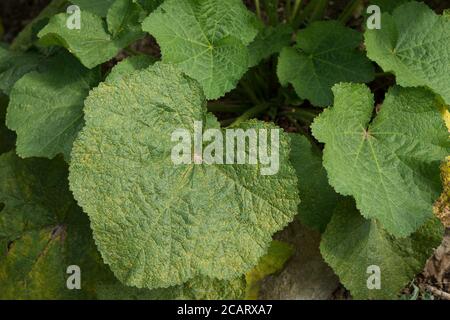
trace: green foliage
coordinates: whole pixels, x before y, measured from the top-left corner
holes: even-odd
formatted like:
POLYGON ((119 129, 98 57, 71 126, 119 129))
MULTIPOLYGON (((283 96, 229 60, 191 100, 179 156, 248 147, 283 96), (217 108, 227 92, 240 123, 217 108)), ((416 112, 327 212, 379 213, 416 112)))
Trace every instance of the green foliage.
POLYGON ((298 179, 298 187, 302 201, 301 202, 298 209, 299 213, 298 216, 302 223, 321 232, 325 231, 325 229, 339 200, 339 196, 329 184, 326 172, 322 164, 322 154, 319 148, 311 143, 306 137, 298 134, 291 134, 291 161, 296 171, 298 179))
POLYGON ((17 81, 24 75, 31 71, 37 69, 39 65, 43 62, 44 58, 42 56, 35 53, 30 53, 14 52, 0 46, 0 92, 9 95, 12 88, 17 81))
POLYGON ((10 99, 6 121, 9 128, 17 132, 17 154, 24 158, 31 157, 40 157, 53 158, 58 154, 62 153, 68 162, 73 142, 79 131, 84 126, 83 115, 84 100, 90 89, 98 84, 100 75, 98 69, 90 70, 85 68, 73 57, 67 54, 62 54, 53 58, 43 72, 34 71, 27 74, 18 81, 11 92, 10 99))
POLYGON ((21 160, 12 151, 0 156, 0 202, 5 205, 0 211, 0 246, 2 254, 0 256, 0 299, 94 299, 96 282, 107 278, 110 274, 101 261, 94 244, 89 227, 89 221, 76 204, 68 188, 67 179, 67 166, 60 158, 52 161, 41 159, 21 160), (69 290, 66 286, 66 268, 75 263, 83 270, 83 290, 69 290))
MULTIPOLYGON (((306 249, 276 241, 273 236, 297 217, 302 223, 322 233, 321 254, 355 299, 396 299, 422 268, 442 239, 443 229, 433 212, 448 226, 448 166, 442 165, 450 152, 449 126, 450 82, 450 22, 447 9, 441 17, 421 2, 376 0, 348 2, 342 13, 326 0, 292 1, 190 0, 54 0, 29 23, 10 44, 0 43, 0 299, 120 299, 135 300, 184 299, 257 299, 263 278, 277 277, 294 251, 300 254, 306 249), (200 134, 211 128, 222 134, 228 129, 280 129, 280 145, 269 145, 268 154, 279 153, 279 171, 273 175, 262 175, 263 164, 208 164, 193 142, 188 149, 192 163, 175 165, 171 157, 177 144, 172 134, 183 128, 193 137, 195 120, 203 123, 200 134), (359 14, 360 3, 380 5, 383 13, 380 30, 368 30, 359 14), (81 268, 81 290, 67 289, 67 268, 74 264, 81 268), (80 6, 80 29, 68 28, 77 15, 66 13, 70 4, 80 6), (370 289, 371 273, 379 267, 381 274, 381 289, 370 289)), ((10 23, 5 23, 5 41, 10 41, 10 23)), ((203 149, 211 151, 211 141, 202 141, 203 149)), ((291 233, 275 236, 290 242, 291 233)), ((243 154, 253 154, 247 142, 243 154)), ((215 150, 216 161, 224 158, 215 150)))
POLYGON ((324 258, 332 267, 346 288, 350 290, 354 299, 395 299, 400 291, 406 286, 415 275, 421 271, 426 261, 441 242, 444 230, 437 218, 430 218, 424 226, 407 238, 397 239, 384 230, 376 220, 366 220, 361 216, 356 208, 353 200, 347 199, 339 204, 323 236, 321 244, 321 251, 324 258), (381 281, 379 290, 369 288, 368 285, 371 266, 379 267, 381 281))
POLYGON ((440 164, 450 152, 450 143, 447 130, 440 113, 440 106, 435 96, 425 89, 395 87, 390 89, 378 114, 373 119, 374 106, 373 95, 365 85, 351 84, 341 84, 334 87, 335 102, 333 107, 326 110, 316 119, 312 126, 313 135, 321 142, 325 143, 324 163, 331 184, 340 194, 353 196, 364 217, 377 219, 388 232, 399 237, 404 237, 409 235, 431 218, 433 205, 441 193, 440 164))
POLYGON ((145 55, 139 55, 137 56, 133 56, 122 61, 115 66, 108 75, 105 81, 108 82, 112 82, 125 76, 135 71, 147 68, 157 60, 152 57, 145 55))
MULTIPOLYGON (((274 176, 260 176, 259 165, 174 165, 171 158, 171 133, 181 128, 193 130, 194 121, 203 121, 206 128, 220 128, 218 122, 206 112, 204 96, 199 85, 172 66, 158 63, 154 66, 93 89, 85 104, 86 124, 73 147, 70 174, 71 188, 77 200, 89 215, 97 244, 105 261, 123 283, 139 287, 155 288, 179 285, 199 275, 225 279, 235 278, 252 267, 265 252, 273 233, 280 230, 293 219, 298 206, 297 181, 289 161, 289 138, 283 133, 280 138, 280 171, 274 176), (129 168, 125 176, 122 168, 129 168)), ((243 124, 241 128, 276 128, 272 125, 254 121, 243 124)))
POLYGON ((410 2, 395 9, 392 15, 388 13, 382 14, 382 28, 378 30, 368 30, 364 36, 369 58, 378 63, 384 70, 395 74, 399 85, 406 87, 426 86, 442 97, 446 103, 450 105, 450 19, 437 15, 423 3, 410 2))
POLYGON ((181 1, 175 0, 167 0, 143 22, 143 29, 148 32, 156 38, 162 50, 163 62, 177 64, 186 74, 200 82, 207 98, 212 99, 219 98, 234 88, 239 80, 247 70, 249 65, 249 52, 247 47, 253 40, 258 32, 255 17, 246 9, 241 0, 204 0, 200 1, 192 0, 181 1), (172 21, 177 21, 176 25, 172 21))
POLYGON ((293 47, 284 48, 280 55, 277 73, 282 85, 292 84, 300 97, 311 101, 314 106, 327 106, 332 104, 333 98, 331 89, 334 84, 341 82, 370 82, 374 78, 373 68, 364 54, 356 49, 362 40, 361 34, 354 30, 345 27, 334 21, 316 22, 297 33, 297 44, 293 47))
POLYGON ((139 24, 140 8, 129 0, 117 0, 108 12, 107 17, 107 25, 101 17, 87 11, 81 13, 81 29, 70 29, 65 26, 70 15, 65 13, 61 13, 56 15, 51 18, 49 24, 42 29, 38 35, 41 44, 47 46, 63 46, 74 55, 88 68, 92 68, 111 59, 123 48, 127 46, 136 40, 144 36, 139 24))
POLYGON ((111 6, 115 1, 116 0, 70 0, 70 2, 74 4, 79 6, 82 11, 87 11, 97 15, 101 17, 106 17, 108 11, 111 6))

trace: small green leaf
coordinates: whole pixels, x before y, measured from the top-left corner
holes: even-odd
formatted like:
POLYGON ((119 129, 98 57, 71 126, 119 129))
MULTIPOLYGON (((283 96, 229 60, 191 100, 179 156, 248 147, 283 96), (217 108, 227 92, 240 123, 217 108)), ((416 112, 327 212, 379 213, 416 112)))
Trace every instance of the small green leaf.
POLYGON ((326 171, 322 164, 322 154, 319 148, 315 146, 304 136, 297 134, 291 134, 291 162, 297 174, 299 191, 302 201, 299 206, 299 218, 302 223, 323 233, 327 225, 331 218, 333 211, 337 204, 340 197, 329 184, 326 171))
POLYGON ((292 28, 288 25, 281 24, 275 27, 264 27, 259 33, 253 42, 249 46, 249 68, 257 65, 263 60, 268 58, 272 55, 281 51, 284 47, 289 46, 291 41, 293 32, 292 28))
POLYGON ((112 82, 121 78, 126 75, 138 70, 144 69, 156 62, 156 58, 150 56, 144 55, 140 55, 136 56, 132 56, 118 63, 111 71, 106 78, 105 82, 112 82))
POLYGON ((167 0, 147 18, 143 21, 143 29, 155 37, 161 48, 163 62, 172 63, 180 67, 186 74, 200 82, 208 99, 218 98, 236 87, 238 81, 248 69, 249 61, 249 55, 247 47, 253 40, 257 34, 256 20, 254 16, 243 4, 241 0, 205 0, 201 1, 191 0, 182 1, 176 0, 167 0))
POLYGON ((66 24, 69 14, 63 13, 53 16, 48 24, 39 33, 40 43, 47 46, 56 45, 63 46, 74 55, 88 68, 92 68, 113 58, 123 48, 145 35, 139 28, 127 28, 124 32, 120 32, 116 37, 108 33, 106 25, 102 18, 89 12, 83 12, 81 16, 81 29, 69 29, 66 24))
POLYGON ((432 215, 433 204, 441 193, 440 164, 450 152, 450 142, 447 130, 440 113, 441 105, 432 93, 422 88, 409 88, 393 87, 387 94, 380 112, 372 119, 374 111, 374 96, 365 85, 349 84, 339 84, 334 87, 335 102, 333 107, 326 110, 316 119, 312 126, 313 135, 321 142, 325 143, 324 158, 324 165, 327 170, 330 183, 340 194, 353 196, 364 217, 377 219, 386 230, 392 234, 401 237, 408 236, 426 222, 432 215))
POLYGON ((343 26, 335 21, 321 21, 313 23, 308 27, 298 32, 297 37, 297 43, 294 47, 284 48, 280 55, 277 72, 280 81, 282 85, 292 84, 299 97, 310 100, 313 105, 321 107, 331 105, 333 100, 331 88, 335 84, 341 82, 357 82, 361 83, 370 82, 374 77, 374 71, 371 62, 357 48, 362 41, 362 36, 359 32, 343 26))
POLYGON ((82 12, 86 11, 97 15, 101 17, 106 17, 108 11, 111 6, 115 1, 116 0, 70 0, 72 3, 79 6, 82 12))
POLYGON ((430 218, 426 224, 408 238, 396 239, 383 229, 376 220, 366 220, 361 216, 356 208, 353 200, 348 199, 341 202, 338 206, 327 229, 322 238, 321 247, 321 253, 325 260, 334 270, 344 285, 349 290, 355 299, 396 299, 401 290, 423 269, 428 258, 433 254, 433 250, 439 246, 442 240, 444 228, 436 218, 430 218), (379 274, 380 284, 379 289, 370 286, 376 284, 376 278, 379 274))
POLYGON ((31 159, 21 160, 12 151, 0 156, 0 203, 5 205, 0 210, 0 299, 91 299, 96 297, 95 288, 97 281, 105 281, 111 277, 109 270, 104 266, 93 241, 87 216, 83 214, 73 199, 67 184, 67 166, 62 160, 31 159), (69 290, 66 284, 68 277, 67 268, 72 265, 78 265, 81 270, 81 290, 69 290))
POLYGON ((246 274, 246 284, 247 282, 245 298, 248 300, 257 300, 259 295, 260 286, 260 282, 265 278, 270 275, 274 274, 280 271, 284 266, 287 261, 292 255, 295 249, 290 245, 286 243, 274 240, 271 244, 269 248, 267 253, 262 257, 256 267, 246 274))
MULTIPOLYGON (((289 162, 289 137, 281 131, 279 147, 279 172, 271 176, 260 175, 262 165, 190 164, 174 165, 170 155, 175 144, 171 139, 174 130, 185 129, 192 133, 194 121, 203 121, 204 129, 221 129, 215 117, 207 113, 205 100, 200 85, 173 66, 158 63, 151 67, 110 83, 104 84, 93 90, 85 102, 86 125, 74 145, 70 171, 71 188, 76 198, 90 217, 96 241, 104 259, 120 281, 127 285, 152 289, 182 284, 198 276, 212 277, 226 280, 236 278, 254 266, 270 244, 273 234, 286 226, 296 215, 299 201, 295 173, 289 162)), ((257 121, 242 124, 242 129, 277 129, 274 125, 257 121)))
POLYGON ((393 72, 396 76, 398 84, 405 87, 411 87, 424 86, 428 87, 443 98, 450 105, 450 19, 437 15, 423 3, 412 2, 403 5, 395 9, 392 15, 388 13, 382 14, 382 29, 367 30, 365 34, 365 41, 368 57, 379 64, 387 72, 393 72))
POLYGON ((90 89, 98 84, 100 77, 99 69, 91 70, 85 68, 74 58, 68 54, 64 53, 53 58, 43 72, 34 71, 27 74, 16 83, 11 92, 9 105, 6 119, 8 128, 17 132, 17 153, 22 157, 40 157, 53 158, 58 154, 62 153, 67 161, 70 159, 70 153, 74 139, 83 125, 83 111, 84 101, 90 89))

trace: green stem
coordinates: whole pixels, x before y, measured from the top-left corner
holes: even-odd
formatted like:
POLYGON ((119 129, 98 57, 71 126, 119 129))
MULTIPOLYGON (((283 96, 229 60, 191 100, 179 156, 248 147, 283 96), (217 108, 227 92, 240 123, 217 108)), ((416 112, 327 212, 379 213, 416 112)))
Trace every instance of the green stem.
POLYGON ((261 12, 260 0, 255 0, 255 2, 256 12, 259 19, 262 19, 261 12))
POLYGON ((338 20, 344 24, 346 24, 350 19, 352 15, 358 7, 362 4, 362 0, 353 0, 346 6, 341 14, 338 19, 338 20))
POLYGON ((328 0, 319 0, 317 1, 309 20, 309 23, 322 19, 324 15, 328 5, 328 0))
POLYGON ((294 20, 296 17, 300 8, 302 1, 303 0, 295 0, 294 8, 291 16, 290 21, 294 21, 294 20))
POLYGON ((257 105, 261 103, 250 85, 245 80, 241 80, 241 85, 243 89, 253 104, 257 105))
POLYGON ((291 18, 291 9, 292 11, 291 5, 291 1, 293 0, 286 0, 286 6, 285 8, 286 18, 288 21, 290 16, 291 18))
POLYGON ((253 118, 260 114, 266 110, 270 107, 270 104, 266 103, 262 103, 262 104, 257 105, 252 108, 248 110, 243 114, 237 118, 236 119, 229 127, 235 127, 239 125, 243 122, 245 121, 253 118))

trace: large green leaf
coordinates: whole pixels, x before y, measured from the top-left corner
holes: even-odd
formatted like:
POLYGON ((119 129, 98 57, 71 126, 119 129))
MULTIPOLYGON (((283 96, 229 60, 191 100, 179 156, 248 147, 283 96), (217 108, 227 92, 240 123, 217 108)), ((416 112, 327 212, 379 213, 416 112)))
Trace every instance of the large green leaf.
POLYGON ((238 81, 248 69, 249 61, 247 45, 254 39, 258 31, 255 18, 251 12, 246 9, 241 0, 188 0, 184 1, 174 0, 167 0, 143 22, 143 29, 155 37, 160 45, 164 62, 177 64, 186 74, 200 82, 208 99, 219 98, 227 92, 235 88, 238 81))
POLYGON ((34 53, 30 53, 14 52, 0 46, 0 92, 2 91, 8 96, 13 86, 21 77, 29 72, 37 69, 40 64, 44 59, 44 57, 38 54, 34 53))
POLYGON ((310 100, 313 105, 320 106, 332 105, 333 97, 331 89, 334 84, 341 82, 370 82, 374 77, 373 65, 357 48, 362 41, 362 36, 359 32, 343 26, 335 21, 321 21, 313 23, 308 27, 298 32, 297 37, 297 43, 294 47, 284 48, 280 55, 277 73, 282 85, 292 84, 298 95, 302 98, 310 100))
POLYGON ((436 218, 431 218, 424 226, 407 238, 397 239, 384 230, 376 220, 366 220, 361 216, 356 208, 353 200, 347 199, 340 203, 322 238, 321 247, 321 252, 325 260, 334 270, 344 285, 356 299, 395 299, 400 292, 424 267, 427 260, 432 254, 434 249, 440 245, 444 231, 443 227, 436 218), (376 271, 380 271, 380 289, 370 286, 377 283, 368 278, 372 275, 377 276, 376 271))
POLYGON ((244 298, 246 283, 243 277, 228 281, 215 279, 211 279, 206 277, 198 277, 184 284, 167 288, 150 290, 148 289, 140 289, 132 287, 126 287, 117 281, 112 284, 106 284, 98 286, 97 291, 97 298, 107 300, 239 300, 244 298))
POLYGON ((299 191, 302 201, 298 207, 299 217, 302 223, 323 233, 327 225, 337 204, 339 196, 329 184, 326 171, 322 164, 322 154, 318 147, 313 145, 306 137, 298 134, 291 134, 291 162, 295 169, 297 174, 299 191))
POLYGON ((314 136, 321 142, 325 143, 324 162, 331 185, 342 195, 352 195, 356 200, 358 207, 366 218, 377 218, 388 232, 397 236, 407 236, 416 230, 431 217, 433 204, 441 193, 440 163, 449 154, 450 148, 449 136, 440 112, 440 106, 435 96, 427 90, 419 88, 408 88, 394 87, 387 94, 380 111, 373 120, 374 100, 369 88, 364 85, 352 84, 341 84, 334 87, 335 102, 333 107, 324 111, 315 121, 312 126, 314 136))
POLYGON ((382 14, 382 29, 366 30, 365 41, 369 58, 375 61, 387 72, 395 73, 398 85, 408 87, 425 86, 430 88, 444 99, 450 105, 450 19, 437 15, 423 3, 411 2, 395 9, 392 15, 388 13, 382 14))
POLYGON ((94 243, 87 218, 76 205, 68 188, 67 177, 67 165, 62 160, 31 159, 21 160, 12 151, 0 156, 0 205, 0 209, 0 299, 81 299, 96 298, 95 290, 96 282, 108 279, 111 275, 102 262, 94 243), (66 272, 70 265, 78 265, 81 270, 81 290, 69 290, 65 284, 69 276, 66 272))
POLYGON ((56 155, 62 153, 68 161, 73 142, 84 123, 83 118, 83 109, 84 101, 90 89, 98 84, 100 77, 99 69, 91 70, 84 68, 74 57, 64 53, 53 58, 43 72, 31 72, 24 76, 16 83, 11 92, 7 116, 7 125, 11 130, 15 130, 18 136, 17 141, 17 153, 22 157, 43 157, 52 158, 56 155))
MULTIPOLYGON (((65 13, 58 14, 52 17, 49 23, 38 34, 41 44, 48 46, 53 45, 63 46, 79 59, 87 68, 92 68, 113 58, 123 48, 140 38, 144 36, 136 20, 134 25, 128 20, 129 16, 125 19, 127 28, 123 29, 121 27, 120 21, 124 22, 123 18, 119 17, 118 7, 115 7, 110 16, 110 27, 116 34, 109 33, 106 24, 101 17, 89 12, 82 12, 81 25, 81 29, 71 29, 67 28, 66 23, 69 15, 65 13)), ((137 18, 140 12, 135 12, 123 11, 122 14, 127 14, 137 18)), ((137 10, 138 6, 130 6, 137 10)))
MULTIPOLYGON (((270 244, 272 235, 290 222, 296 214, 298 202, 297 180, 293 169, 289 163, 289 137, 280 132, 280 171, 274 175, 261 175, 261 165, 218 165, 196 164, 174 165, 170 157, 175 143, 171 141, 172 132, 179 129, 193 130, 193 121, 203 121, 205 128, 221 128, 214 117, 206 112, 205 99, 198 83, 186 76, 174 66, 158 63, 151 67, 94 89, 85 103, 86 124, 74 145, 70 171, 71 188, 76 198, 90 217, 97 244, 105 261, 123 283, 138 287, 157 288, 181 284, 197 276, 207 276, 222 279, 236 278, 254 266, 270 244)), ((275 129, 274 125, 252 120, 242 128, 275 129)))

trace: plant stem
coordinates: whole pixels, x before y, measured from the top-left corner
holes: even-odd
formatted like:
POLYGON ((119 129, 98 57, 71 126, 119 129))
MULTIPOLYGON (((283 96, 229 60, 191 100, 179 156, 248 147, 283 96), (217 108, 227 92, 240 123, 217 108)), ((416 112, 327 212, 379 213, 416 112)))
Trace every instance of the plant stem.
POLYGON ((358 7, 362 4, 362 0, 354 0, 347 4, 347 5, 344 9, 340 16, 339 16, 338 20, 344 24, 345 24, 348 22, 352 15, 358 7))
POLYGON ((252 88, 247 82, 245 79, 241 80, 241 85, 247 95, 253 104, 257 105, 261 103, 260 102, 252 88))
POLYGON ((270 107, 270 104, 266 103, 262 103, 262 104, 257 105, 252 108, 248 110, 240 116, 232 123, 228 126, 231 127, 235 127, 239 125, 243 122, 247 120, 251 119, 260 114, 266 110, 270 107))
POLYGON ((294 8, 291 16, 290 21, 294 21, 294 20, 296 17, 300 8, 300 6, 302 2, 302 0, 295 0, 294 8))
POLYGON ((261 12, 260 0, 255 0, 255 2, 256 12, 259 19, 262 19, 261 12))

